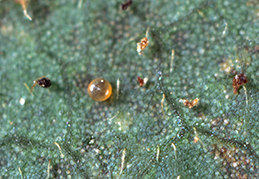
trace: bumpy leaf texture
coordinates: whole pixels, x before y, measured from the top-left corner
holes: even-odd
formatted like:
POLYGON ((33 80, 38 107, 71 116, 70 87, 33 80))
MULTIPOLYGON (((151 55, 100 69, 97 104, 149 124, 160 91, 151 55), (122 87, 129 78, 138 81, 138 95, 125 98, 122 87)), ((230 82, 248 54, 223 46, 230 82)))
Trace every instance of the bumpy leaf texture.
POLYGON ((143 0, 135 1, 124 11, 120 6, 127 1, 111 0, 107 1, 99 0, 92 1, 88 0, 31 0, 27 5, 27 12, 32 21, 24 16, 21 4, 14 1, 1 0, 0 5, 0 81, 0 119, 1 123, 0 140, 0 178, 179 178, 259 178, 259 142, 258 92, 259 62, 258 58, 259 46, 259 6, 256 0, 199 0, 193 1, 171 0, 143 0), (109 81, 113 89, 113 94, 107 101, 97 102, 91 99, 87 93, 87 87, 91 80, 101 77, 109 81), (47 76, 53 84, 48 88, 34 87, 32 95, 29 89, 35 80, 42 76, 47 76), (243 73, 249 82, 240 86, 238 93, 234 94, 232 85, 233 77, 243 73), (139 56, 136 45, 145 36, 148 28, 148 45, 139 56), (182 101, 191 100, 199 99, 198 105, 189 109, 182 101), (148 78, 147 83, 141 88, 137 78, 148 78))

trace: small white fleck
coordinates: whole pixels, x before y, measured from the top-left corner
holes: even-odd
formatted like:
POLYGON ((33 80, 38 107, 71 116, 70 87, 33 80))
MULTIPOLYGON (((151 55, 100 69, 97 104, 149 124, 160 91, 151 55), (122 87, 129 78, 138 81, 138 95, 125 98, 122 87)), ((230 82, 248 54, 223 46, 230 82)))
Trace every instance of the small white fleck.
POLYGON ((240 35, 244 35, 245 33, 245 31, 241 30, 240 33, 240 35))
POLYGON ((139 43, 137 43, 137 51, 139 54, 142 50, 141 49, 141 44, 139 43))
POLYGON ((200 48, 199 51, 200 54, 202 54, 206 51, 202 48, 200 48))
POLYGON ((90 144, 94 144, 95 140, 93 139, 91 139, 89 143, 90 144))
POLYGON ((25 99, 24 98, 20 98, 19 103, 22 105, 26 104, 25 103, 25 99))
POLYGON ((143 80, 144 80, 144 84, 146 84, 148 80, 149 79, 145 77, 143 80))
POLYGON ((233 167, 236 167, 237 165, 237 163, 235 161, 233 164, 233 167))

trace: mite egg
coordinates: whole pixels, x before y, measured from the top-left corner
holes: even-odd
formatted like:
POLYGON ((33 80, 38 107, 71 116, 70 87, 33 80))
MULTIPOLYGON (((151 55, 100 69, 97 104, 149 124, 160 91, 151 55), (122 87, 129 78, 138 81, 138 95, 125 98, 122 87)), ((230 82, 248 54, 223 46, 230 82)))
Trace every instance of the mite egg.
POLYGON ((104 101, 108 99, 111 96, 112 92, 112 88, 110 84, 107 80, 101 78, 97 78, 90 82, 90 84, 88 86, 88 93, 91 98, 96 101, 104 101))

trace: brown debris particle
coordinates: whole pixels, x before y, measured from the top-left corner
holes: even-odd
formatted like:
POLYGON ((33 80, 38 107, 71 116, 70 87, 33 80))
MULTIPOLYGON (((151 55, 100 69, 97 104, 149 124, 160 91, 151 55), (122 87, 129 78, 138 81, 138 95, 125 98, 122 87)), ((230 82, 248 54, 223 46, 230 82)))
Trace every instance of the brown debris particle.
POLYGON ((126 10, 128 7, 132 5, 133 1, 132 0, 128 0, 128 1, 121 5, 122 10, 126 10))
POLYGON ((142 51, 148 46, 149 42, 146 36, 145 38, 144 36, 143 40, 142 38, 140 43, 137 43, 137 51, 140 55, 142 51))
POLYGON ((237 94, 239 87, 244 84, 248 82, 248 80, 244 74, 238 74, 240 75, 236 75, 233 79, 232 85, 234 90, 233 89, 234 94, 237 94))
POLYGON ((142 79, 143 78, 139 77, 137 79, 139 83, 140 87, 142 87, 146 85, 148 81, 148 78, 146 77, 142 79))
POLYGON ((142 55, 142 51, 147 47, 149 43, 148 38, 148 36, 149 26, 146 31, 146 37, 142 38, 140 42, 137 43, 137 52, 140 54, 138 55, 142 55))
POLYGON ((189 100, 184 99, 180 99, 179 102, 181 102, 185 105, 183 106, 187 106, 189 109, 193 108, 193 107, 198 105, 199 98, 198 98, 194 99, 194 100, 190 102, 189 100))
POLYGON ((144 80, 142 78, 138 77, 137 79, 140 85, 140 87, 143 87, 144 83, 144 80))

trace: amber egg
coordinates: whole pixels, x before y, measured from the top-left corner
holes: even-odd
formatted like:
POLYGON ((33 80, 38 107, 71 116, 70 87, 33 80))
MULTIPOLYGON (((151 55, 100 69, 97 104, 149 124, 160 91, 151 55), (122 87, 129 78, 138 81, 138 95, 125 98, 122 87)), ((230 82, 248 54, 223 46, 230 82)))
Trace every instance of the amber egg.
POLYGON ((106 100, 111 96, 112 92, 112 88, 110 84, 107 80, 101 78, 97 78, 90 82, 90 84, 88 86, 88 93, 91 98, 96 101, 102 101, 106 100))

